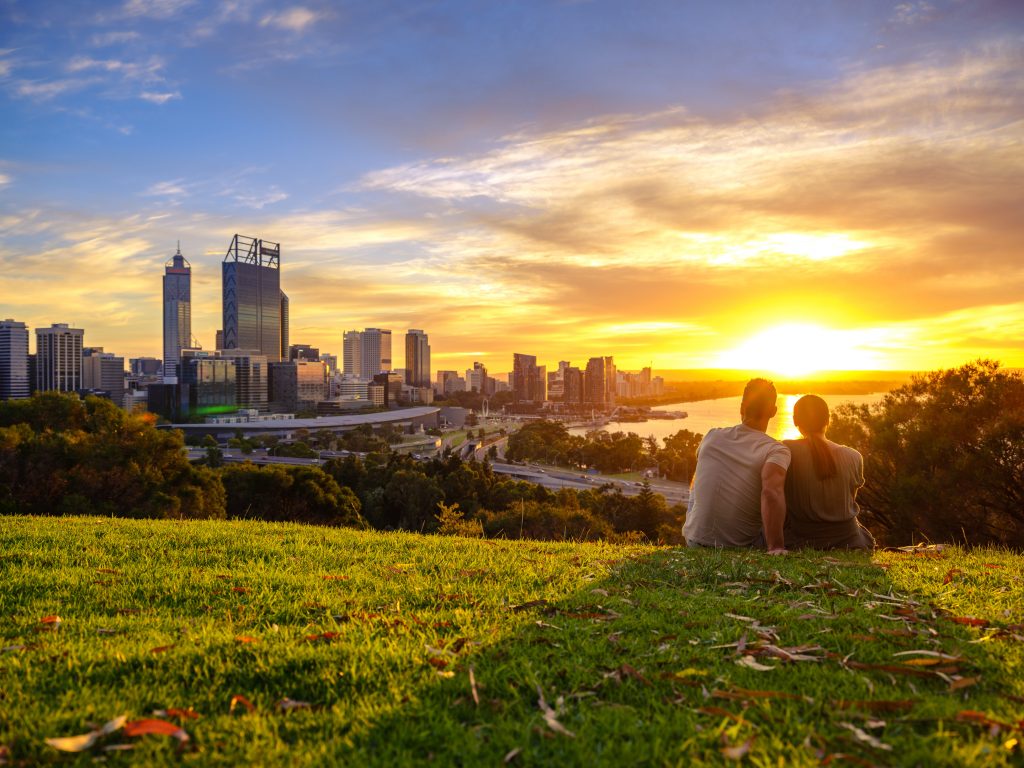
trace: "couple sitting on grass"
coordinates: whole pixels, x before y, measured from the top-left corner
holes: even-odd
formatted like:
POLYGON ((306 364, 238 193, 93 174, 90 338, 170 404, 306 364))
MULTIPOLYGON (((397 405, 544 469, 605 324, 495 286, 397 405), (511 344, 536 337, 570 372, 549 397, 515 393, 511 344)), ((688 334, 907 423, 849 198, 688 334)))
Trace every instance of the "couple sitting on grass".
POLYGON ((822 398, 810 394, 797 400, 792 417, 803 438, 779 442, 766 434, 769 421, 777 414, 775 385, 764 379, 752 379, 745 387, 740 410, 742 423, 730 428, 711 429, 704 437, 697 451, 697 463, 683 533, 689 547, 762 547, 772 554, 784 554, 791 548, 838 549, 872 549, 875 543, 870 533, 857 522, 856 492, 864 483, 862 455, 854 449, 826 440, 825 433, 829 420, 828 406, 822 398))

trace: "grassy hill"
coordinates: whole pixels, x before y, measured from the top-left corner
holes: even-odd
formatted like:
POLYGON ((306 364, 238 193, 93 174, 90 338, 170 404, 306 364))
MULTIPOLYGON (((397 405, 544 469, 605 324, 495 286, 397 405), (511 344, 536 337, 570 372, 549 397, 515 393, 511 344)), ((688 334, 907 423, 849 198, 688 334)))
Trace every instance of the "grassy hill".
POLYGON ((1024 735, 1024 559, 1006 552, 956 550, 860 555, 800 554, 778 559, 755 553, 453 539, 268 524, 0 517, 0 765, 90 764, 101 755, 108 765, 555 765, 684 765, 744 762, 753 765, 1021 765, 1024 735), (82 753, 60 752, 45 739, 81 735, 123 716, 82 753))

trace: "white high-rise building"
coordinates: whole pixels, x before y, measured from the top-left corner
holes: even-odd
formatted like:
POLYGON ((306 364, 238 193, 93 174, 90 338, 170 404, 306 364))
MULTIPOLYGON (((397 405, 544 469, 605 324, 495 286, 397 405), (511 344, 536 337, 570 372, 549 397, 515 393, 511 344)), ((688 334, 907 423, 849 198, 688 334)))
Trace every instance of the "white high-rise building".
POLYGON ((392 336, 390 330, 374 328, 366 328, 361 335, 361 377, 368 379, 379 373, 392 371, 392 336))
POLYGON ((54 390, 74 392, 83 388, 82 375, 82 354, 84 333, 82 329, 71 328, 66 323, 54 324, 49 328, 36 328, 36 391, 54 390))
POLYGON ((174 383, 178 382, 178 370, 182 348, 191 348, 191 268, 189 262, 181 255, 180 242, 176 253, 165 265, 165 273, 163 279, 163 373, 165 382, 174 383))
POLYGON ((29 378, 29 334, 26 324, 9 318, 0 322, 0 400, 29 398, 31 389, 29 378))
POLYGON ((357 379, 363 379, 362 362, 362 334, 357 330, 343 332, 343 375, 357 379))

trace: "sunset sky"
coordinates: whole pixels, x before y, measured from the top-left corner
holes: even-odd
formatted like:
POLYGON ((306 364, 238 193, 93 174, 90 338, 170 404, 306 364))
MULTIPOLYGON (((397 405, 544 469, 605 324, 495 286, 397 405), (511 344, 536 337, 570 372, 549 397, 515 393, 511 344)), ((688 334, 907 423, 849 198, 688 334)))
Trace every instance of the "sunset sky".
POLYGON ((64 321, 86 329, 85 342, 128 356, 161 356, 160 275, 178 240, 193 269, 193 332, 208 349, 220 324, 220 262, 235 231, 282 243, 282 286, 291 298, 291 338, 340 355, 343 330, 371 326, 429 332, 435 369, 466 369, 476 358, 499 372, 510 370, 512 352, 534 354, 549 365, 612 353, 621 368, 764 368, 799 373, 820 369, 917 369, 959 364, 983 355, 1024 366, 1024 2, 973 0, 750 2, 380 0, 289 5, 255 1, 130 0, 114 3, 1 0, 0 22, 0 314, 37 326, 64 321))

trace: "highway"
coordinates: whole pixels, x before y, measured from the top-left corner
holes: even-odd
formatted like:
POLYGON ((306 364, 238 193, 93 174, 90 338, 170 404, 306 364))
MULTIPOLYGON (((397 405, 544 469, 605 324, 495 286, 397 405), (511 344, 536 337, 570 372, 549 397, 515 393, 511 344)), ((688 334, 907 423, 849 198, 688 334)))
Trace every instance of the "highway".
MULTIPOLYGON (((514 464, 497 461, 491 464, 495 473, 534 483, 552 490, 567 488, 579 490, 595 490, 605 483, 617 487, 625 496, 637 496, 641 490, 641 482, 606 477, 601 475, 584 474, 560 468, 530 464, 514 464)), ((299 458, 268 456, 263 450, 244 455, 239 449, 221 449, 224 463, 238 463, 249 461, 257 465, 274 464, 297 466, 318 466, 323 460, 350 455, 346 452, 321 451, 318 458, 299 458)), ((682 483, 660 480, 650 480, 651 490, 665 497, 669 505, 688 502, 688 486, 682 483)), ((200 460, 206 457, 206 448, 188 447, 189 460, 200 460)))

